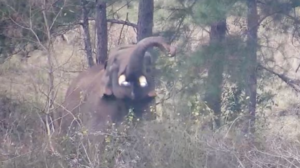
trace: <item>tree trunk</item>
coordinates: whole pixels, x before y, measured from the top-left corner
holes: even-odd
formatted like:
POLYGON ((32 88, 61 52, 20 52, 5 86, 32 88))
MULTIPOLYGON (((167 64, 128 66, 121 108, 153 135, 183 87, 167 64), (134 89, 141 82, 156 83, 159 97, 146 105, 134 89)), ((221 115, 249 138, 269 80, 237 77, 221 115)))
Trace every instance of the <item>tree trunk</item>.
POLYGON ((148 37, 152 35, 153 21, 153 16, 154 4, 153 0, 140 0, 139 3, 138 21, 137 28, 137 41, 139 41, 146 37, 148 37))
MULTIPOLYGON (((154 4, 153 0, 140 0, 139 3, 138 19, 137 30, 137 41, 139 41, 143 39, 152 35, 153 23, 153 16, 154 4)), ((154 100, 150 102, 151 103, 144 105, 140 105, 142 106, 138 107, 138 110, 141 110, 145 112, 145 114, 143 118, 147 120, 152 120, 156 118, 156 111, 155 98, 154 100)), ((154 81, 150 82, 154 84, 155 84, 154 78, 149 79, 154 81)), ((153 71, 155 70, 155 66, 153 64, 153 71)), ((155 64, 155 60, 153 60, 152 63, 155 64)))
MULTIPOLYGON (((224 60, 224 54, 219 54, 221 53, 217 52, 212 56, 212 64, 211 64, 209 69, 208 70, 208 74, 206 86, 206 91, 205 96, 204 98, 207 103, 208 107, 213 110, 215 117, 215 124, 216 128, 219 128, 221 124, 221 118, 220 120, 221 110, 221 106, 222 84, 223 80, 224 60)), ((224 40, 227 28, 226 25, 226 20, 224 20, 211 25, 210 38, 210 45, 217 47, 221 47, 222 45, 223 40, 224 40)))
POLYGON ((85 49, 87 57, 87 59, 89 67, 92 67, 94 64, 93 56, 92 51, 91 41, 90 34, 89 26, 88 15, 87 3, 89 3, 85 0, 81 0, 82 10, 82 16, 83 21, 82 25, 84 32, 84 41, 85 49))
POLYGON ((97 0, 96 3, 96 34, 97 38, 96 55, 96 63, 104 65, 107 60, 108 44, 107 26, 106 7, 106 3, 101 0, 97 0))
MULTIPOLYGON (((247 14, 247 24, 248 28, 247 41, 248 53, 246 54, 247 58, 247 64, 246 68, 248 74, 246 76, 247 87, 246 88, 246 94, 249 99, 248 100, 248 112, 250 116, 250 133, 254 133, 255 129, 254 130, 255 119, 256 107, 257 85, 257 69, 256 71, 257 63, 257 39, 258 23, 257 4, 256 0, 247 0, 247 5, 248 9, 247 14)), ((249 128, 247 128, 247 133, 249 133, 249 128)))

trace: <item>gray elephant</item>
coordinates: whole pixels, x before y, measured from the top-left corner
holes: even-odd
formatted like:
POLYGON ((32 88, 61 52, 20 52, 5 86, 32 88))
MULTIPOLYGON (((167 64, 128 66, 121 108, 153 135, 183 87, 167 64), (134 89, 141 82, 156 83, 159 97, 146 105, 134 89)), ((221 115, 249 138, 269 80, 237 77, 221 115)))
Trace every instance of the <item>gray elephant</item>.
POLYGON ((64 132, 68 130, 79 123, 83 124, 89 131, 97 131, 106 127, 104 126, 107 122, 114 123, 120 123, 127 114, 128 114, 129 108, 133 108, 135 115, 141 117, 143 113, 142 109, 156 97, 154 85, 154 73, 153 69, 154 65, 151 55, 146 51, 152 47, 157 47, 164 51, 168 52, 169 56, 174 56, 176 52, 174 47, 172 47, 165 42, 164 38, 157 36, 159 37, 149 37, 142 40, 136 44, 118 47, 111 52, 108 58, 106 65, 96 65, 81 73, 70 85, 68 89, 62 106, 63 110, 59 123, 64 132))

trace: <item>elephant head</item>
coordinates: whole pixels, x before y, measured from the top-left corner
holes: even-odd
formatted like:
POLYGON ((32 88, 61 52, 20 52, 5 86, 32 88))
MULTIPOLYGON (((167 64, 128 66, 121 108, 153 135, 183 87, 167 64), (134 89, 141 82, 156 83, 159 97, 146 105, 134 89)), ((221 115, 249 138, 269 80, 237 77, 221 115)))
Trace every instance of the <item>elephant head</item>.
POLYGON ((167 52, 169 56, 174 56, 176 52, 175 48, 166 43, 163 37, 149 37, 142 40, 135 45, 129 45, 120 47, 111 52, 106 67, 106 76, 104 82, 106 86, 105 91, 105 96, 114 96, 121 99, 125 98, 133 100, 137 99, 141 99, 149 97, 155 97, 154 85, 153 81, 154 74, 153 69, 150 68, 154 65, 153 60, 150 54, 147 50, 152 47, 157 47, 161 50, 167 52))
POLYGON ((134 113, 138 116, 143 115, 144 111, 140 110, 149 104, 153 99, 155 95, 154 86, 154 73, 151 69, 154 65, 152 57, 146 50, 152 47, 157 47, 164 51, 168 52, 169 56, 174 56, 176 51, 166 43, 162 37, 149 37, 144 39, 135 45, 129 45, 116 48, 110 55, 106 66, 104 66, 97 64, 78 75, 72 82, 68 88, 64 102, 62 103, 60 115, 57 125, 63 129, 61 130, 68 131, 69 126, 76 127, 76 123, 80 123, 87 124, 92 130, 101 129, 105 126, 99 126, 107 121, 118 122, 128 113, 128 109, 133 107, 134 113), (150 68, 150 71, 146 70, 150 68))

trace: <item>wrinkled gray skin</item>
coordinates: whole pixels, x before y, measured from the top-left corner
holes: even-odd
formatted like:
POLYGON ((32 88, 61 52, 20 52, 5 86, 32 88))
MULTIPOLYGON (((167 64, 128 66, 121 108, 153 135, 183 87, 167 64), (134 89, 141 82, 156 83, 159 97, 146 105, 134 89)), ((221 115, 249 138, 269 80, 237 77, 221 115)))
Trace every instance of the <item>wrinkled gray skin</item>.
POLYGON ((166 43, 162 37, 149 37, 142 40, 138 43, 134 45, 130 45, 119 47, 112 51, 108 59, 106 66, 96 65, 81 73, 70 85, 67 91, 62 107, 61 118, 58 123, 63 132, 67 133, 70 128, 69 126, 75 126, 79 123, 85 126, 90 131, 96 131, 103 130, 107 122, 112 122, 117 123, 121 122, 125 115, 127 114, 130 107, 137 109, 134 111, 137 116, 142 116, 143 112, 139 110, 148 104, 155 97, 155 93, 153 81, 154 74, 153 70, 154 64, 150 55, 147 50, 152 47, 157 47, 166 52, 171 56, 174 56, 176 51, 166 43), (127 83, 131 83, 127 86, 121 86, 118 82, 119 75, 125 75, 127 83), (139 85, 138 78, 142 75, 146 77, 148 84, 145 88, 139 85))
MULTIPOLYGON (((71 135, 80 125, 87 129, 90 141, 93 144, 101 144, 104 142, 104 138, 103 134, 97 135, 92 134, 100 131, 105 132, 108 127, 107 123, 115 123, 118 125, 129 112, 129 108, 133 108, 137 117, 142 117, 143 113, 142 109, 155 98, 154 81, 154 63, 150 54, 146 51, 152 47, 157 47, 166 52, 167 52, 170 57, 175 55, 175 48, 169 46, 162 37, 148 37, 133 45, 122 46, 115 49, 110 54, 106 65, 96 65, 79 74, 70 85, 67 91, 64 102, 62 103, 60 117, 56 125, 58 129, 58 133, 68 134, 70 130, 71 135), (145 76, 148 84, 142 88, 138 80, 139 76, 145 76), (121 75, 125 75, 126 81, 129 85, 124 86, 119 84, 118 80, 121 75)), ((96 157, 95 152, 96 148, 93 146, 88 149, 89 156, 96 157)), ((102 152, 104 146, 100 145, 100 146, 102 152)))
POLYGON ((140 41, 138 44, 134 45, 121 46, 112 51, 107 63, 106 70, 107 68, 106 75, 111 80, 107 82, 107 88, 112 88, 113 95, 118 98, 125 99, 127 103, 126 104, 130 106, 134 109, 134 112, 137 117, 142 117, 143 113, 142 109, 149 104, 155 95, 154 80, 154 61, 151 55, 147 50, 152 47, 157 47, 161 50, 167 52, 170 56, 174 56, 176 51, 166 43, 162 37, 149 37, 140 41), (128 87, 120 87, 117 83, 112 81, 117 81, 117 77, 112 77, 112 73, 108 70, 113 67, 118 67, 118 77, 123 74, 126 76, 126 80, 133 84, 128 87), (148 87, 140 87, 138 83, 138 78, 141 76, 145 76, 148 83, 148 87))

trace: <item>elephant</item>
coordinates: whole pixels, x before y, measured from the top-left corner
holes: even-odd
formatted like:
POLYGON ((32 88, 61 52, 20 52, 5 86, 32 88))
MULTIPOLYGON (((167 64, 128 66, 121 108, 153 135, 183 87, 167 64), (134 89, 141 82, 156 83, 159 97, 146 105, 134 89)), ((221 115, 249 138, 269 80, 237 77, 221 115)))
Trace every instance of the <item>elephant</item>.
POLYGON ((143 39, 136 44, 121 46, 117 47, 109 54, 108 59, 105 65, 95 65, 78 75, 69 86, 66 93, 64 102, 62 104, 62 112, 59 120, 59 124, 63 132, 75 129, 76 125, 82 124, 91 132, 103 130, 107 122, 114 123, 120 123, 127 114, 128 114, 129 108, 133 108, 134 113, 137 117, 141 117, 144 113, 142 110, 144 106, 148 105, 156 96, 154 85, 154 70, 153 72, 154 62, 151 55, 147 50, 152 47, 157 47, 163 51, 168 52, 168 56, 173 57, 176 53, 176 49, 165 42, 165 38, 158 36, 151 36, 143 39))

